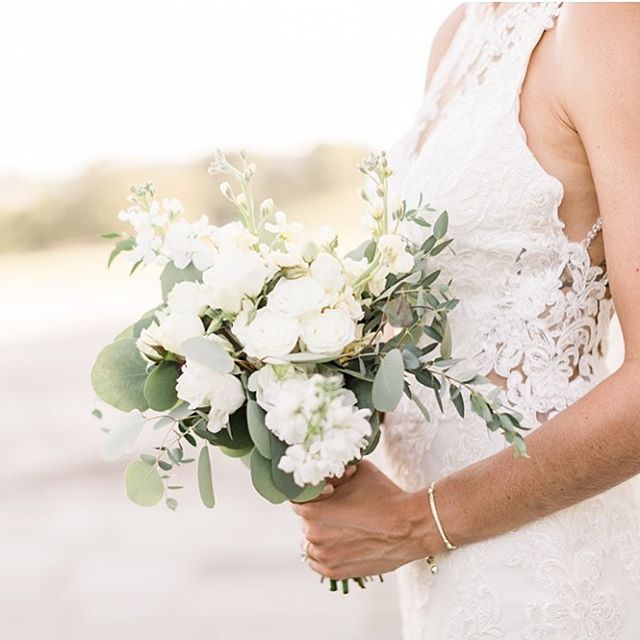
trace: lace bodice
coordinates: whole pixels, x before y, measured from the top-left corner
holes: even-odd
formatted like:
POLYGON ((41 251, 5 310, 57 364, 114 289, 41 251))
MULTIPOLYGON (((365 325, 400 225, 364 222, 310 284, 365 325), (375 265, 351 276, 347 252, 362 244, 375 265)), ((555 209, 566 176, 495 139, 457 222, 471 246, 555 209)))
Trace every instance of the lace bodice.
MULTIPOLYGON (((528 147, 519 120, 519 94, 531 51, 543 31, 552 26, 560 3, 520 3, 495 17, 490 4, 472 4, 436 73, 410 130, 389 154, 393 166, 399 167, 394 196, 413 202, 421 192, 436 210, 448 209, 454 252, 441 254, 438 265, 454 280, 454 292, 462 302, 451 318, 456 356, 467 356, 466 369, 471 364, 503 385, 508 403, 523 414, 530 427, 556 413, 585 392, 604 371, 602 355, 612 309, 604 265, 591 265, 588 246, 601 227, 601 219, 595 221, 591 232, 582 242, 568 240, 557 211, 563 196, 563 185, 541 167, 528 147), (428 132, 423 148, 415 150, 421 133, 428 132)), ((402 232, 417 242, 426 229, 408 222, 402 232)))
MULTIPOLYGON (((553 27, 563 3, 511 3, 496 10, 491 3, 470 3, 406 134, 389 150, 389 160, 396 173, 391 182, 391 198, 415 203, 420 195, 438 211, 448 209, 453 251, 437 255, 437 264, 453 281, 453 294, 462 301, 450 314, 454 356, 466 358, 460 369, 475 369, 500 384, 502 401, 523 415, 524 425, 535 428, 580 398, 606 375, 604 358, 613 304, 609 294, 605 263, 592 265, 588 246, 603 227, 599 218, 582 241, 569 240, 557 211, 563 198, 563 184, 543 169, 529 148, 519 118, 520 94, 531 53, 545 31, 553 27)), ((423 563, 410 563, 399 572, 405 638, 460 640, 591 640, 636 638, 640 617, 630 620, 640 593, 640 530, 633 488, 627 482, 602 495, 503 536, 454 551, 440 560, 440 572, 434 578, 423 563)), ((391 476, 407 490, 416 490, 505 447, 502 436, 488 432, 478 416, 459 417, 451 406, 441 414, 430 390, 416 387, 433 419, 426 423, 420 411, 407 399, 384 422, 384 447, 391 476)), ((412 241, 421 242, 425 229, 407 222, 402 230, 412 241)))

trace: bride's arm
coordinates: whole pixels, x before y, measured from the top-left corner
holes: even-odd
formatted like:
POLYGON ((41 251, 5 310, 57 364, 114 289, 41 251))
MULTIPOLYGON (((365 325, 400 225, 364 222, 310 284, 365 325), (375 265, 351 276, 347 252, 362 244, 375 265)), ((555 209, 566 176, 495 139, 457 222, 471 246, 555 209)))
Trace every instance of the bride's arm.
MULTIPOLYGON (((640 5, 602 5, 568 5, 562 15, 560 45, 562 57, 557 72, 565 77, 567 90, 562 103, 580 136, 588 156, 603 220, 608 277, 624 336, 625 358, 622 367, 592 390, 526 438, 530 459, 514 458, 509 448, 438 481, 436 488, 437 507, 447 535, 455 545, 463 545, 495 536, 598 494, 640 473, 640 270, 640 75, 640 51, 636 45, 640 32, 640 5)), ((365 461, 353 478, 336 489, 328 500, 293 507, 303 518, 303 529, 312 543, 310 550, 314 570, 334 578, 375 574, 444 549, 430 513, 426 488, 414 493, 403 492, 370 463, 365 461)))
POLYGON ((640 303, 640 147, 640 51, 636 45, 640 36, 640 5, 577 5, 569 3, 559 25, 560 72, 565 78, 566 95, 561 98, 566 111, 581 139, 588 157, 602 214, 608 278, 624 336, 625 360, 620 369, 567 409, 536 430, 526 439, 531 460, 514 460, 506 450, 438 482, 438 508, 452 541, 464 544, 501 533, 602 492, 640 472, 640 303))

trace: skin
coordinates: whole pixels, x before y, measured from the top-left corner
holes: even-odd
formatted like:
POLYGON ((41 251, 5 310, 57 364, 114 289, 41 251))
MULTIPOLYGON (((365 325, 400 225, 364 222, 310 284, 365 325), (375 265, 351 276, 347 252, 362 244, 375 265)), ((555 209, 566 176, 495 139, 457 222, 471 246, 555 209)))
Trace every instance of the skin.
MULTIPOLYGON (((603 232, 591 246, 592 261, 599 263, 606 252, 610 287, 623 332, 625 356, 622 366, 574 404, 536 429, 526 438, 530 459, 517 458, 507 449, 437 481, 435 496, 441 520, 451 542, 460 546, 496 536, 596 495, 640 473, 640 395, 637 391, 640 374, 640 310, 636 293, 640 288, 640 99, 640 47, 640 5, 633 3, 566 3, 555 28, 545 32, 532 55, 522 90, 520 118, 530 147, 540 164, 564 183, 565 196, 559 211, 568 238, 583 238, 599 214, 604 220, 603 232)), ((352 475, 339 480, 316 502, 291 506, 301 519, 303 533, 309 541, 312 570, 334 579, 382 573, 444 549, 429 509, 426 488, 413 492, 403 491, 369 461, 363 461, 352 475)), ((460 7, 447 19, 435 40, 427 78, 431 77, 462 16, 460 7)))

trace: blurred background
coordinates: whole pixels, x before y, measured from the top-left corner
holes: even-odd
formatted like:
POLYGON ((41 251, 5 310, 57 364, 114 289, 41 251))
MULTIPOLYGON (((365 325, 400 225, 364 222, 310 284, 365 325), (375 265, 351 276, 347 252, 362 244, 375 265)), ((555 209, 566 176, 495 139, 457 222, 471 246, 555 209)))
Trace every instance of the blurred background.
MULTIPOLYGON (((124 463, 105 464, 98 455, 103 425, 90 415, 95 406, 88 373, 98 350, 134 318, 159 302, 158 274, 151 268, 129 277, 127 261, 105 268, 111 244, 97 235, 122 228, 117 219, 131 183, 154 179, 161 195, 179 196, 194 218, 205 212, 216 224, 229 220, 229 212, 206 170, 213 148, 246 149, 258 166, 256 192, 312 228, 329 222, 350 242, 358 239, 360 175, 354 165, 369 151, 388 147, 407 128, 420 101, 431 38, 454 2, 355 0, 57 0, 4 0, 0 6, 0 284, 0 432, 4 444, 0 473, 0 637, 14 640, 139 639, 249 640, 390 639, 400 637, 394 578, 347 596, 331 594, 299 560, 298 521, 287 505, 272 507, 253 493, 243 464, 216 453, 213 461, 218 505, 210 512, 200 505, 192 477, 185 477, 178 510, 137 508, 126 499, 121 479, 124 463)), ((617 336, 613 362, 621 354, 617 336)))

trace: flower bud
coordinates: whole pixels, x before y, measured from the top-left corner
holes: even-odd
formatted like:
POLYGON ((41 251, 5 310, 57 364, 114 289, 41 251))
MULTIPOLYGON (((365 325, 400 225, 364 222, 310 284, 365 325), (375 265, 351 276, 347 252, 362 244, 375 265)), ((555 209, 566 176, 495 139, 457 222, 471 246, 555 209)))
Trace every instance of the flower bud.
POLYGON ((363 200, 367 202, 370 202, 368 195, 365 189, 361 189, 360 191, 360 195, 363 200))
POLYGON ((307 239, 302 246, 301 250, 301 254, 306 263, 311 263, 317 256, 319 251, 317 245, 313 240, 307 239))
POLYGON ((225 182, 221 183, 220 186, 220 190, 222 194, 223 195, 228 199, 232 201, 235 199, 235 195, 229 183, 225 181, 225 182))
POLYGON ((260 205, 260 215, 264 218, 269 217, 273 211, 274 203, 272 199, 268 198, 263 201, 260 205))
POLYGON ((246 194, 241 193, 236 196, 235 199, 236 202, 241 208, 246 209, 247 205, 247 199, 245 195, 246 194))

